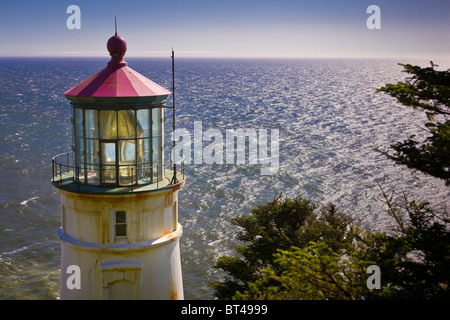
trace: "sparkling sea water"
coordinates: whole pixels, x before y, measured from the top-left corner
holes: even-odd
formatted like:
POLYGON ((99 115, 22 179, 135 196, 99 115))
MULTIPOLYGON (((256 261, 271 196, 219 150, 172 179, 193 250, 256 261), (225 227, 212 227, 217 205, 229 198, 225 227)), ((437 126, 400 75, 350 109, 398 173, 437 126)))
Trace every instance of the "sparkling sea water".
MULTIPOLYGON (((180 241, 185 299, 213 299, 213 291, 207 284, 224 276, 212 267, 219 256, 233 253, 237 228, 230 223, 231 217, 249 213, 251 209, 272 199, 281 193, 287 196, 301 195, 317 203, 332 202, 366 228, 385 230, 391 225, 377 181, 387 190, 406 191, 412 198, 450 205, 449 189, 441 181, 396 165, 372 149, 376 147, 388 149, 390 145, 415 134, 421 137, 426 119, 424 113, 399 105, 392 97, 374 91, 385 84, 404 80, 406 76, 397 62, 429 66, 429 61, 394 60, 316 59, 277 60, 259 59, 176 59, 177 128, 185 128, 193 134, 194 121, 202 121, 203 131, 211 128, 220 130, 225 136, 226 129, 279 129, 279 172, 265 177, 260 174, 261 165, 239 164, 186 164, 186 185, 179 193, 179 221, 185 230, 180 241)), ((51 158, 71 149, 70 103, 64 98, 63 92, 106 66, 108 58, 0 58, 0 299, 57 299, 59 294, 60 245, 55 234, 61 223, 59 195, 51 185, 51 158)), ((130 67, 170 90, 171 86, 171 58, 141 59, 126 58, 130 67)), ((171 127, 171 110, 166 111, 166 135, 171 127)), ((441 70, 449 67, 448 61, 435 61, 441 70)))

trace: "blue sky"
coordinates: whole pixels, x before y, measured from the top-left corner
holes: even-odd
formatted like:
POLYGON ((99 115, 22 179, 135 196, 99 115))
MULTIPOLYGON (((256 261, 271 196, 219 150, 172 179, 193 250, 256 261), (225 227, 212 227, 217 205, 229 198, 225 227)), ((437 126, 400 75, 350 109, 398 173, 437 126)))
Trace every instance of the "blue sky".
POLYGON ((0 56, 105 56, 106 52, 106 42, 114 33, 114 16, 117 16, 119 34, 127 40, 128 46, 127 56, 168 56, 173 45, 178 56, 241 57, 423 57, 431 59, 450 56, 450 1, 384 0, 320 0, 312 1, 290 0, 229 0, 225 1, 213 0, 118 1, 54 0, 25 1, 21 0, 0 0, 0 56), (381 10, 381 30, 370 30, 365 26, 370 14, 366 13, 367 6, 377 4, 381 10), (81 8, 81 30, 68 30, 66 20, 71 15, 66 13, 67 7, 73 4, 81 8))

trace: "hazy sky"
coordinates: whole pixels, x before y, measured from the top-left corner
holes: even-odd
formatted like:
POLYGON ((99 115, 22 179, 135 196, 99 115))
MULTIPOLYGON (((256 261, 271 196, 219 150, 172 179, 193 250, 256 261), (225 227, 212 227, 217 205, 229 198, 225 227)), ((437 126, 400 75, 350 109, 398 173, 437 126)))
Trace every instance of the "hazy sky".
POLYGON ((450 57, 450 0, 420 0, 318 0, 314 1, 290 0, 180 0, 148 1, 48 0, 0 0, 0 56, 107 56, 106 42, 114 33, 114 16, 117 16, 119 34, 127 40, 128 46, 127 56, 167 56, 173 46, 178 56, 245 57, 422 57, 438 60, 438 56, 450 57), (81 7, 81 29, 69 30, 65 24, 70 15, 66 11, 67 7, 72 4, 81 7), (378 5, 381 10, 381 29, 369 30, 365 22, 372 15, 365 12, 370 5, 378 5))

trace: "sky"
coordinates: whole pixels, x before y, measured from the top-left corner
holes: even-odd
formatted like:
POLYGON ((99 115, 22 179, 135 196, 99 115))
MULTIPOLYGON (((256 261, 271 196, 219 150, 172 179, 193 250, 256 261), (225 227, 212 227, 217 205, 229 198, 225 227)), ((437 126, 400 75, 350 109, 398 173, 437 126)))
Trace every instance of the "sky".
POLYGON ((305 1, 299 0, 170 0, 159 1, 129 0, 125 1, 83 0, 0 0, 0 56, 107 56, 106 42, 114 33, 114 17, 117 16, 118 34, 126 39, 128 46, 127 56, 145 57, 168 56, 173 46, 178 57, 274 57, 279 58, 328 57, 396 58, 423 57, 437 60, 441 57, 450 57, 450 1, 446 0, 314 0, 305 1), (65 12, 70 5, 77 5, 80 9, 80 29, 69 29, 66 22, 73 14, 65 12), (380 9, 380 29, 368 29, 367 22, 373 14, 365 12, 370 5, 377 5, 380 9))

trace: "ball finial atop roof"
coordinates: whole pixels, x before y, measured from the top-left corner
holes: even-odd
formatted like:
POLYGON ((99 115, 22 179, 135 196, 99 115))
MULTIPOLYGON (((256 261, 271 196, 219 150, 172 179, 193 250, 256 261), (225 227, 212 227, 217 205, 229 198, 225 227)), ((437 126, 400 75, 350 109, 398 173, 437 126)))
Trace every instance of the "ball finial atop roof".
POLYGON ((127 50, 127 44, 124 38, 116 34, 116 35, 110 38, 107 43, 107 49, 112 57, 120 56, 123 58, 124 55, 127 50))
POLYGON ((124 38, 118 35, 117 32, 117 24, 115 19, 115 35, 110 38, 109 39, 107 43, 107 49, 110 54, 111 58, 111 60, 109 64, 114 65, 122 66, 126 65, 125 60, 124 62, 123 58, 127 50, 127 44, 124 38))

